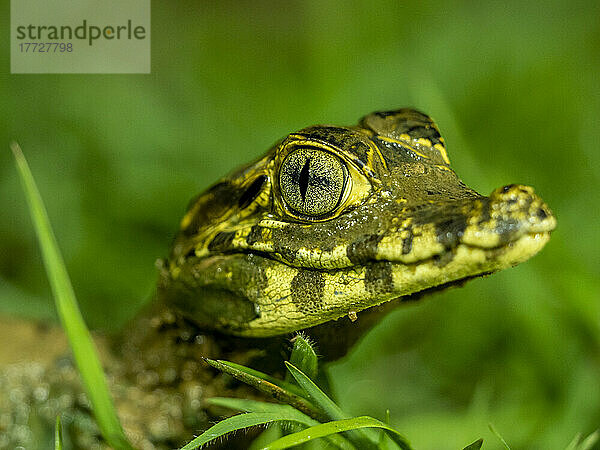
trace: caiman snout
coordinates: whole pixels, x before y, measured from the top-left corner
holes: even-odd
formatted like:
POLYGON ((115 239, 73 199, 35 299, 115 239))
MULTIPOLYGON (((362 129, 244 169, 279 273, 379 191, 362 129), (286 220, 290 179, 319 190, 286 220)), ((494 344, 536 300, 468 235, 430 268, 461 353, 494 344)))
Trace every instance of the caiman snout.
POLYGON ((532 187, 518 184, 511 184, 495 189, 486 200, 476 203, 470 215, 468 225, 462 238, 462 242, 469 245, 486 248, 491 248, 500 246, 516 240, 527 234, 548 233, 556 227, 556 221, 552 212, 540 197, 536 195, 532 187))
POLYGON ((552 231, 556 225, 556 221, 551 211, 541 198, 536 195, 532 187, 523 185, 511 184, 495 190, 490 196, 490 200, 494 211, 501 215, 507 216, 511 216, 522 221, 522 226, 529 227, 528 232, 539 232, 552 231))

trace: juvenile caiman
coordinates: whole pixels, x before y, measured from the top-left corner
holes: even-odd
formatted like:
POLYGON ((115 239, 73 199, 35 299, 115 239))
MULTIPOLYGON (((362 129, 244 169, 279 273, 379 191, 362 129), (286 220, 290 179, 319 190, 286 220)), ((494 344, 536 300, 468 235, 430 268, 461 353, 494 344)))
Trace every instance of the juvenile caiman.
MULTIPOLYGON (((371 113, 354 126, 315 125, 293 133, 276 143, 264 156, 225 177, 191 202, 167 260, 159 262, 160 276, 157 299, 116 340, 100 342, 113 394, 124 426, 135 445, 141 448, 173 447, 189 439, 208 425, 214 412, 204 406, 203 400, 214 395, 254 395, 250 390, 232 383, 201 362, 202 356, 232 360, 241 363, 273 364, 281 360, 281 342, 299 329, 314 337, 322 353, 331 359, 339 356, 386 311, 404 301, 512 266, 529 259, 545 245, 556 223, 551 211, 529 186, 512 184, 496 189, 486 198, 467 186, 453 172, 440 131, 428 116, 411 109, 371 113)), ((50 428, 59 412, 78 447, 87 448, 101 447, 99 435, 90 417, 88 401, 81 394, 76 370, 67 358, 51 365, 23 363, 6 368, 0 375, 0 448, 35 447, 37 430, 50 428)))

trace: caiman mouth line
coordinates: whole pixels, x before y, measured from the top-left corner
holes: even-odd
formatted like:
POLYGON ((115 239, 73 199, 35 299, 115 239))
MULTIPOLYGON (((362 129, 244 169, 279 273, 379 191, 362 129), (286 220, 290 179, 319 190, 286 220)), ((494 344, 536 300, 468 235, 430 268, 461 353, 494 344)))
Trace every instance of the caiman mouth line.
MULTIPOLYGON (((542 241, 545 243, 550 237, 552 229, 546 231, 530 232, 518 236, 511 240, 495 246, 487 246, 461 242, 454 247, 448 248, 441 252, 432 255, 428 257, 410 262, 406 262, 390 259, 370 259, 358 264, 352 266, 333 268, 305 267, 291 264, 269 252, 263 252, 244 249, 237 251, 225 252, 219 255, 207 255, 196 259, 200 261, 208 259, 212 257, 224 257, 238 255, 250 255, 265 258, 277 264, 280 264, 290 268, 297 269, 334 273, 347 270, 353 267, 362 267, 370 263, 389 263, 408 267, 430 262, 435 262, 443 266, 448 260, 444 258, 448 255, 450 260, 460 246, 461 247, 472 250, 477 250, 486 251, 496 254, 503 249, 511 248, 520 243, 531 240, 536 243, 542 241)), ((528 255, 533 256, 535 252, 528 255)))
MULTIPOLYGON (((372 262, 388 262, 396 264, 402 264, 408 266, 421 263, 439 259, 445 255, 455 253, 456 249, 461 246, 471 249, 477 249, 487 251, 497 251, 500 249, 510 247, 516 244, 525 238, 537 239, 542 238, 549 238, 553 229, 548 229, 535 232, 528 232, 519 235, 511 239, 494 246, 478 245, 474 243, 459 242, 456 246, 447 248, 426 258, 416 260, 412 262, 403 262, 398 260, 382 258, 380 259, 370 259, 365 261, 365 263, 372 262)), ((290 267, 326 271, 331 271, 347 269, 349 267, 343 267, 330 269, 310 267, 297 266, 289 264, 267 252, 261 254, 260 252, 248 252, 244 251, 243 253, 248 254, 255 253, 286 265, 290 267)))

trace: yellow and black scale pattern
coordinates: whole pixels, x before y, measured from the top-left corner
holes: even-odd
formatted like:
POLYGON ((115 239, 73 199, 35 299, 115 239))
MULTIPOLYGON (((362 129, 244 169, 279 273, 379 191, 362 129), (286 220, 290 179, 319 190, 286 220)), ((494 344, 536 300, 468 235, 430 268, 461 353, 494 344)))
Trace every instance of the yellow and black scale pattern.
POLYGON ((530 186, 516 185, 501 186, 486 198, 465 185, 451 168, 443 139, 430 117, 409 108, 372 114, 363 118, 357 126, 312 126, 291 134, 271 148, 265 156, 228 176, 193 201, 183 220, 168 261, 163 264, 158 296, 201 327, 242 336, 271 336, 313 326, 348 315, 353 320, 358 312, 390 300, 506 268, 526 260, 543 248, 555 226, 555 217, 530 186))

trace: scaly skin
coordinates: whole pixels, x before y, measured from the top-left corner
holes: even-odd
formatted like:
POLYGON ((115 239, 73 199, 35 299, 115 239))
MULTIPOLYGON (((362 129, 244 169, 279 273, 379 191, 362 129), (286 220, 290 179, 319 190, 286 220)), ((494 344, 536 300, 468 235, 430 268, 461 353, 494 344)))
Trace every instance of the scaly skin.
MULTIPOLYGON (((253 396, 245 386, 232 385, 201 362, 201 357, 226 359, 272 371, 263 365, 278 363, 283 336, 302 328, 317 339, 321 352, 330 358, 338 357, 386 312, 398 304, 392 299, 414 300, 433 290, 441 289, 518 264, 530 258, 546 244, 556 223, 550 210, 529 186, 505 185, 485 197, 464 185, 451 168, 442 137, 430 118, 414 110, 404 109, 367 115, 356 127, 314 126, 289 135, 258 160, 223 179, 193 201, 183 220, 168 260, 161 263, 157 301, 109 345, 102 345, 109 382, 127 434, 138 448, 169 448, 180 444, 207 427, 218 412, 205 407, 204 399, 217 395, 253 396)), ((103 447, 72 364, 67 359, 58 364, 27 363, 6 368, 0 377, 0 448, 35 447, 32 430, 49 430, 59 411, 78 448, 99 448, 103 447)))

